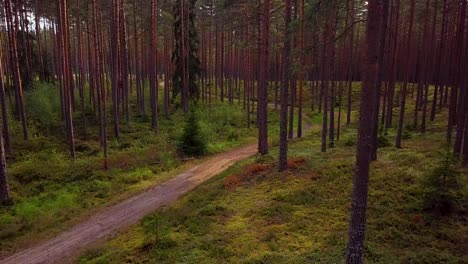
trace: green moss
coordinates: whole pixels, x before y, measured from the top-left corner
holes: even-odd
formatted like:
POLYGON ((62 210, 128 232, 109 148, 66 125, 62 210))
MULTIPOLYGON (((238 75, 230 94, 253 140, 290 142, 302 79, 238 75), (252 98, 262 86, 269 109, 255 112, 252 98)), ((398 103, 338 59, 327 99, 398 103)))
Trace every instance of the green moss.
MULTIPOLYGON (((22 125, 13 116, 9 117, 14 152, 7 156, 9 179, 14 203, 10 206, 0 208, 0 220, 3 224, 0 233, 0 255, 10 253, 18 245, 52 236, 78 220, 89 211, 115 202, 174 176, 186 162, 178 157, 176 147, 177 140, 183 131, 181 125, 185 118, 183 111, 178 110, 171 112, 170 119, 160 117, 158 133, 150 128, 150 118, 137 115, 133 110, 130 125, 122 123, 120 127, 120 139, 115 139, 112 134, 108 134, 109 157, 107 161, 109 169, 105 170, 102 150, 99 141, 99 123, 95 112, 89 105, 88 90, 85 94, 86 134, 82 120, 81 107, 77 107, 74 118, 76 159, 72 161, 69 155, 65 137, 64 124, 60 117, 60 103, 57 85, 37 83, 34 89, 25 93, 25 105, 28 118, 29 140, 22 140, 22 125)), ((197 113, 202 134, 209 139, 207 154, 213 154, 254 141, 256 137, 256 129, 246 129, 245 112, 240 106, 213 102, 211 106, 199 103, 197 113)), ((187 221, 187 226, 194 232, 203 232, 205 222, 187 221)), ((208 208, 200 214, 222 213, 219 208, 208 208)), ((277 126, 276 112, 272 111, 271 123, 273 128, 277 126)), ((136 100, 134 94, 130 97, 131 107, 135 105, 136 100)), ((111 104, 108 108, 110 116, 111 104)))
MULTIPOLYGON (((262 174, 261 179, 253 180, 234 189, 224 189, 224 177, 242 172, 242 164, 251 163, 276 163, 278 149, 273 149, 267 157, 255 157, 232 168, 198 187, 171 206, 146 218, 142 223, 100 247, 101 253, 96 259, 104 259, 118 262, 138 258, 139 262, 179 263, 343 263, 346 245, 351 193, 355 161, 355 148, 342 145, 325 153, 320 152, 320 134, 312 132, 305 138, 291 144, 289 149, 290 157, 299 157, 307 159, 299 168, 280 175, 274 168, 262 174), (155 231, 143 227, 157 226, 159 240, 170 241, 170 247, 163 248, 151 243, 144 253, 121 242, 126 240, 131 245, 145 237, 156 235, 155 231)), ((433 134, 429 143, 425 135, 417 135, 404 142, 406 148, 402 150, 390 146, 379 149, 379 160, 372 164, 369 188, 368 223, 366 237, 366 263, 463 263, 464 250, 462 245, 468 231, 462 220, 456 217, 437 219, 421 209, 420 181, 427 173, 432 171, 439 157, 437 153, 444 138, 438 134, 433 134)), ((355 129, 349 127, 342 138, 354 137, 355 129)), ((82 263, 95 263, 88 254, 81 259, 82 263)), ((395 132, 391 129, 387 138, 393 138, 395 132)))

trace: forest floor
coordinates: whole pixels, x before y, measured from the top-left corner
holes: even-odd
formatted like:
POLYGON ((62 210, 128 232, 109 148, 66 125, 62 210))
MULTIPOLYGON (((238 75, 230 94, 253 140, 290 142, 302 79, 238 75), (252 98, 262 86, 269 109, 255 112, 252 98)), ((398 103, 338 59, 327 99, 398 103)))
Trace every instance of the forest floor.
MULTIPOLYGON (((147 216, 139 224, 121 231, 119 235, 88 251, 77 261, 82 264, 145 263, 281 263, 344 263, 349 219, 350 201, 355 164, 357 129, 356 123, 342 129, 341 139, 325 153, 320 152, 320 120, 314 120, 314 130, 289 145, 289 171, 280 174, 276 169, 278 148, 272 148, 269 155, 263 157, 257 156, 241 161, 224 172, 202 184, 170 205, 147 216)), ((425 207, 424 197, 428 176, 438 169, 445 158, 445 128, 446 112, 439 115, 440 122, 430 123, 426 133, 422 134, 414 129, 405 129, 404 149, 394 148, 395 129, 390 129, 379 138, 379 160, 372 163, 369 190, 368 220, 366 235, 366 263, 467 263, 468 226, 466 216, 462 210, 448 216, 437 216, 425 207)), ((465 181, 468 176, 466 169, 457 168, 465 181)), ((465 186, 464 194, 468 193, 465 186)))
POLYGON ((51 240, 44 242, 37 246, 20 252, 0 262, 7 264, 28 263, 53 263, 58 262, 63 263, 63 261, 87 247, 91 244, 96 242, 111 234, 116 230, 135 223, 148 214, 159 208, 169 204, 201 183, 225 170, 236 162, 254 155, 257 151, 257 145, 254 144, 232 150, 214 156, 184 172, 172 179, 131 198, 113 206, 105 209, 70 230, 63 233, 51 240))
MULTIPOLYGON (((161 116, 158 134, 151 129, 149 117, 141 116, 134 112, 130 124, 122 124, 120 138, 116 139, 109 128, 109 146, 108 168, 103 167, 104 160, 99 143, 98 125, 94 113, 88 107, 86 131, 80 122, 76 122, 76 159, 72 160, 69 156, 62 122, 60 118, 60 103, 56 86, 52 84, 37 83, 34 89, 25 93, 31 138, 27 141, 23 140, 21 132, 21 124, 12 116, 10 120, 13 148, 13 152, 7 155, 8 173, 12 196, 12 203, 0 205, 0 259, 50 239, 79 224, 104 208, 109 207, 145 191, 150 188, 173 178, 182 172, 217 154, 255 142, 257 135, 254 118, 252 118, 251 129, 247 127, 246 115, 242 107, 214 102, 209 106, 205 104, 198 104, 197 113, 201 133, 207 142, 207 157, 200 159, 188 159, 180 155, 177 150, 177 145, 184 128, 186 119, 182 111, 173 108, 169 120, 161 116)), ((271 135, 277 134, 277 113, 272 110, 269 122, 271 135)), ((76 121, 82 118, 81 113, 77 112, 75 116, 76 121)), ((272 136, 270 141, 274 144, 276 136, 272 136)))
MULTIPOLYGON (((226 170, 237 162, 249 158, 257 153, 257 144, 250 144, 245 146, 227 151, 213 156, 183 172, 171 179, 114 205, 103 209, 92 215, 79 224, 51 239, 30 248, 21 251, 0 261, 1 263, 6 264, 29 263, 27 264, 40 263, 65 263, 72 262, 75 257, 84 250, 94 245, 115 233, 121 229, 135 224, 147 215, 158 209, 168 205, 175 201, 180 197, 202 183, 226 170)), ((312 128, 307 124, 305 124, 303 129, 304 133, 312 128)))

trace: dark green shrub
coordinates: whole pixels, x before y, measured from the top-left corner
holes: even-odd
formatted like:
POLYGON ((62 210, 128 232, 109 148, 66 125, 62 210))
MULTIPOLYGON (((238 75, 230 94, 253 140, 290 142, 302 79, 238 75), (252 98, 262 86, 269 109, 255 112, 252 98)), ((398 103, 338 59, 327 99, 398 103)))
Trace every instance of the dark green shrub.
POLYGON ((206 152, 207 148, 207 144, 205 139, 202 134, 198 123, 197 116, 195 110, 191 110, 186 120, 185 126, 182 134, 177 145, 179 153, 185 156, 190 156, 188 157, 196 156, 194 157, 203 156, 206 152))
POLYGON ((379 136, 377 139, 377 147, 379 148, 383 148, 388 147, 392 145, 388 139, 389 138, 387 138, 383 136, 379 136))
POLYGON ((29 122, 33 122, 39 127, 43 129, 51 129, 52 132, 55 127, 61 125, 60 120, 60 100, 58 92, 55 86, 50 84, 44 83, 37 83, 33 89, 25 94, 25 104, 27 117, 29 122))
POLYGON ((410 129, 404 129, 402 133, 402 139, 405 140, 411 139, 413 137, 412 132, 410 129))
POLYGON ((346 138, 344 143, 346 147, 347 146, 350 147, 355 145, 356 143, 354 138, 353 137, 350 137, 346 138))
POLYGON ((433 211, 437 215, 448 215, 458 208, 462 201, 463 197, 463 184, 459 173, 454 166, 454 160, 448 157, 423 179, 422 185, 423 189, 423 202, 424 209, 433 211))

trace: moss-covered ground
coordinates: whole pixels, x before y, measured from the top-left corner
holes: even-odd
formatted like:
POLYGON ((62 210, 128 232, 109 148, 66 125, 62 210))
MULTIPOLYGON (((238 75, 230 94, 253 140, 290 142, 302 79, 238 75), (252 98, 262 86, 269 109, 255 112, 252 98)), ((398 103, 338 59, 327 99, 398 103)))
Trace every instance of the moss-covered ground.
MULTIPOLYGON (((171 110, 170 118, 166 119, 161 112, 157 134, 150 126, 150 117, 138 115, 133 108, 130 125, 122 121, 120 138, 116 139, 113 135, 111 121, 111 106, 108 107, 108 139, 109 147, 108 170, 104 169, 103 156, 98 137, 98 121, 86 98, 86 121, 87 130, 85 134, 80 108, 76 111, 74 117, 75 122, 76 158, 74 162, 69 156, 63 122, 60 117, 60 103, 56 86, 52 84, 43 84, 37 83, 34 89, 25 93, 25 101, 30 138, 27 142, 22 139, 21 125, 12 115, 9 121, 13 140, 13 153, 7 155, 8 174, 12 195, 12 204, 0 205, 0 257, 63 231, 67 227, 76 223, 99 208, 114 203, 168 179, 199 161, 182 158, 178 155, 176 146, 185 124, 184 112, 177 110, 171 110)), ((206 139, 208 156, 237 146, 255 142, 257 131, 255 127, 255 114, 252 115, 252 127, 247 129, 246 112, 238 105, 221 104, 214 100, 211 105, 200 103, 197 108, 197 115, 202 136, 206 139)), ((277 133, 277 114, 272 114, 270 120, 273 134, 277 133)), ((131 106, 135 109, 135 99, 132 95, 131 106)))
MULTIPOLYGON (((236 165, 224 173, 203 184, 172 205, 148 216, 138 225, 122 232, 106 243, 87 252, 79 259, 79 263, 296 263, 343 263, 346 247, 352 183, 355 161, 356 123, 344 129, 342 137, 336 147, 324 153, 320 152, 319 118, 313 118, 315 128, 304 138, 290 143, 289 170, 283 174, 276 171, 277 148, 273 148, 269 156, 252 158, 236 165)), ((468 231, 466 216, 459 212, 441 218, 424 209, 424 180, 445 157, 445 118, 443 113, 438 118, 439 122, 430 124, 425 135, 408 129, 405 133, 404 149, 393 148, 395 132, 392 128, 382 141, 378 160, 372 164, 369 193, 368 218, 366 238, 366 263, 466 263, 468 231)), ((466 181, 467 171, 457 167, 466 181)))

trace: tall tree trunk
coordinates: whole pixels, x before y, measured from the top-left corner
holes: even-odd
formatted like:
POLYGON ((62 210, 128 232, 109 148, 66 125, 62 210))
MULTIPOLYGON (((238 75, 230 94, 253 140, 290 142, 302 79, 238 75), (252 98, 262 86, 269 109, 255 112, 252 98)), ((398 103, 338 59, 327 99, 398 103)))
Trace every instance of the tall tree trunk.
POLYGON ((434 65, 435 69, 434 74, 434 89, 433 100, 431 109, 431 113, 430 120, 434 121, 435 119, 437 104, 439 98, 438 98, 440 91, 443 91, 442 78, 441 79, 442 71, 442 67, 444 55, 445 46, 446 38, 446 31, 447 13, 447 9, 446 0, 443 0, 442 24, 441 29, 440 38, 440 42, 437 53, 437 58, 434 65))
MULTIPOLYGON (((294 118, 296 105, 297 89, 297 74, 295 71, 291 71, 290 78, 290 95, 289 116, 288 139, 292 139, 294 136, 294 118)), ((293 3, 293 21, 296 21, 298 17, 298 0, 293 0, 292 5, 293 3)), ((293 33, 292 42, 292 47, 293 51, 296 50, 297 46, 297 35, 293 33)), ((294 56, 293 57, 295 60, 294 56)))
MULTIPOLYGON (((346 125, 349 126, 351 122, 352 99, 352 90, 353 76, 352 72, 353 68, 354 44, 354 26, 351 30, 349 43, 348 54, 349 58, 347 72, 348 89, 347 102, 347 114, 346 125)), ((355 0, 350 0, 351 3, 349 13, 350 11, 349 19, 350 17, 350 24, 354 24, 355 15, 354 4, 355 0)))
MULTIPOLYGON (((304 73, 304 69, 301 69, 299 76, 299 81, 298 112, 298 122, 297 133, 297 137, 300 138, 302 137, 302 129, 303 111, 302 107, 303 101, 303 93, 304 73)), ((305 12, 305 1, 301 0, 301 10, 300 41, 300 47, 301 53, 304 49, 304 34, 305 12)), ((306 61, 301 59, 302 65, 304 65, 306 61)))
POLYGON ((40 14, 38 10, 39 8, 39 0, 35 0, 36 10, 35 18, 36 34, 37 48, 39 63, 39 69, 40 73, 39 76, 41 81, 45 81, 45 70, 43 58, 42 37, 41 29, 40 24, 40 14))
POLYGON ((67 4, 67 0, 60 0, 58 4, 58 14, 59 32, 58 36, 59 40, 60 57, 61 61, 60 66, 61 72, 60 77, 63 91, 65 112, 64 113, 67 135, 67 139, 69 146, 70 154, 73 159, 75 158, 74 131, 73 125, 72 106, 73 103, 71 95, 73 92, 72 84, 73 80, 71 68, 71 57, 68 16, 67 4))
POLYGON ((158 65, 157 56, 158 40, 157 21, 158 11, 157 0, 152 0, 151 5, 152 14, 151 17, 151 52, 150 56, 151 60, 151 71, 150 75, 151 97, 152 122, 152 128, 157 130, 158 126, 158 122, 157 118, 158 112, 158 71, 157 69, 158 65))
MULTIPOLYGON (((434 13, 432 23, 431 32, 430 34, 428 29, 426 41, 427 41, 425 53, 426 62, 425 71, 425 82, 424 91, 423 110, 421 124, 421 133, 425 133, 426 131, 427 107, 429 103, 429 85, 434 79, 433 74, 434 76, 433 63, 434 61, 430 55, 430 52, 436 48, 435 41, 436 36, 435 34, 437 18, 438 6, 438 2, 439 1, 435 0, 434 5, 434 13), (435 39, 431 42, 430 39, 435 39)), ((428 5, 430 2, 428 0, 428 5)), ((433 92, 436 93, 436 91, 433 92)))
MULTIPOLYGON (((404 123, 406 103, 406 98, 408 86, 408 82, 410 81, 410 73, 411 69, 410 66, 410 62, 406 62, 405 65, 403 81, 403 85, 401 93, 400 111, 398 127, 396 141, 396 147, 401 148, 402 135, 404 127, 404 123)), ((408 26, 408 30, 405 49, 405 54, 404 58, 409 58, 411 54, 411 45, 412 41, 413 25, 414 13, 415 5, 414 0, 411 0, 410 8, 408 17, 407 22, 408 26)))
MULTIPOLYGON (((2 55, 0 52, 0 101, 1 105, 2 117, 3 129, 0 129, 1 130, 3 130, 4 143, 4 147, 0 145, 0 156, 2 151, 6 148, 6 152, 10 154, 12 153, 12 149, 10 131, 8 119, 7 106, 5 90, 5 85, 3 67, 1 59, 2 55)), ((1 173, 2 168, 0 166, 0 178, 1 176, 2 171, 1 173)), ((2 134, 0 134, 1 138, 2 134)))
POLYGON ((262 43, 261 58, 261 81, 258 94, 259 95, 258 102, 258 111, 257 115, 259 120, 258 121, 258 147, 260 155, 264 155, 268 154, 268 108, 268 82, 269 53, 270 13, 270 0, 265 0, 263 4, 263 14, 262 35, 261 39, 262 43))
POLYGON ((7 174, 7 166, 6 162, 4 146, 3 141, 3 134, 1 128, 0 131, 0 204, 7 202, 11 199, 10 192, 9 184, 7 174))
MULTIPOLYGON (((81 109, 82 113, 83 125, 83 132, 85 139, 87 136, 87 124, 86 115, 85 94, 84 89, 86 80, 85 76, 85 72, 83 63, 83 50, 82 46, 84 46, 82 42, 82 36, 81 25, 82 27, 81 17, 78 13, 76 20, 77 26, 77 47, 78 49, 77 60, 79 76, 78 83, 78 87, 80 95, 81 109)), ((76 0, 76 7, 79 8, 80 6, 80 1, 76 0)))
MULTIPOLYGON (((458 18, 459 18, 456 35, 454 37, 454 60, 452 65, 451 76, 450 81, 452 85, 450 99, 449 114, 447 130, 447 139, 450 146, 452 139, 453 127, 457 122, 461 125, 463 125, 463 119, 460 112, 461 107, 458 100, 459 94, 463 97, 463 90, 459 89, 463 86, 460 85, 461 81, 461 76, 467 74, 461 72, 463 59, 461 55, 463 54, 463 50, 464 36, 466 20, 465 20, 467 8, 467 1, 461 1, 459 5, 460 12, 458 18)), ((461 142, 455 142, 458 143, 454 145, 454 151, 457 156, 460 154, 461 142)))
POLYGON ((97 9, 96 0, 92 0, 92 13, 93 33, 94 50, 93 48, 94 61, 96 62, 95 81, 95 87, 97 95, 98 116, 99 120, 99 128, 100 142, 103 149, 104 163, 104 168, 107 169, 107 158, 108 154, 107 145, 107 129, 106 112, 107 114, 106 105, 106 101, 107 97, 103 82, 103 64, 104 58, 102 50, 102 42, 100 36, 100 28, 98 28, 99 23, 97 9))
MULTIPOLYGON (((413 126, 416 128, 418 125, 419 112, 421 107, 424 102, 423 100, 424 96, 424 92, 426 89, 426 74, 427 58, 428 38, 428 31, 429 15, 426 15, 424 20, 423 29, 421 32, 422 38, 422 42, 419 48, 418 55, 418 81, 417 90, 416 101, 414 109, 414 117, 413 126)), ((424 12, 426 14, 430 14, 429 5, 431 1, 427 0, 426 1, 424 12)), ((421 124, 421 127, 425 129, 425 124, 421 124)))
MULTIPOLYGON (((321 60, 321 99, 320 106, 323 100, 323 110, 322 131, 322 135, 321 139, 322 139, 321 151, 326 153, 327 145, 328 123, 328 115, 329 101, 328 90, 329 86, 328 75, 329 68, 326 62, 329 54, 329 50, 328 45, 323 45, 323 48, 321 60)), ((323 31, 323 42, 327 43, 329 39, 330 25, 330 19, 328 15, 325 19, 325 27, 323 31)))
POLYGON ((167 27, 167 23, 163 26, 164 30, 164 83, 164 102, 163 106, 164 110, 164 115, 167 120, 169 117, 169 106, 170 102, 169 95, 169 78, 170 72, 169 65, 170 67, 169 50, 169 37, 167 27))
POLYGON ((112 12, 111 35, 111 50, 112 56, 111 60, 112 78, 112 101, 113 117, 114 125, 113 123, 114 137, 119 138, 120 134, 120 130, 119 126, 120 120, 120 113, 119 109, 120 101, 121 82, 120 69, 120 58, 119 54, 120 48, 120 29, 119 24, 120 18, 119 14, 120 6, 120 0, 112 0, 112 12))
POLYGON ((380 110, 379 105, 380 107, 381 92, 383 77, 383 67, 384 57, 386 38, 386 34, 388 23, 387 19, 388 19, 389 0, 382 0, 383 7, 382 13, 383 17, 381 19, 380 31, 379 35, 380 49, 378 55, 378 67, 376 87, 376 109, 374 113, 374 125, 372 137, 373 145, 372 143, 371 160, 373 161, 377 160, 377 148, 378 134, 379 114, 380 110))
POLYGON ((400 24, 399 26, 400 10, 400 0, 396 0, 395 7, 395 13, 396 13, 395 17, 394 30, 395 34, 393 34, 392 55, 390 68, 388 85, 387 94, 386 111, 385 128, 391 128, 393 121, 393 112, 395 97, 394 99, 395 89, 395 84, 397 72, 397 68, 398 64, 397 61, 398 43, 398 39, 399 33, 398 35, 400 24))
MULTIPOLYGON (((466 111, 468 107, 465 106, 468 104, 468 93, 465 79, 467 73, 465 65, 467 60, 465 56, 461 56, 458 60, 457 78, 456 85, 451 89, 458 88, 460 96, 458 103, 456 115, 456 131, 454 149, 454 153, 459 158, 462 152, 463 144, 468 144, 468 138, 463 139, 464 130, 468 129, 468 125, 465 121, 466 111)), ((468 54, 466 50, 467 43, 464 48, 462 44, 468 42, 468 39, 464 39, 465 26, 468 22, 465 20, 467 4, 465 0, 461 5, 461 10, 459 27, 458 36, 458 47, 459 51, 458 54, 468 54)), ((457 100, 449 103, 453 104, 457 104, 457 100)))
POLYGON ((349 229, 349 238, 346 256, 346 263, 351 264, 360 264, 364 263, 364 244, 366 224, 366 216, 370 162, 370 154, 372 147, 372 136, 374 119, 375 104, 378 74, 378 60, 380 48, 380 41, 379 37, 381 33, 383 4, 382 0, 369 0, 368 4, 366 62, 365 60, 365 71, 363 85, 361 93, 360 122, 358 131, 359 135, 356 160, 356 172, 354 177, 351 214, 349 229))
POLYGON ((119 13, 120 19, 120 26, 119 24, 121 34, 120 35, 120 39, 121 45, 120 52, 119 56, 120 56, 121 83, 120 85, 121 89, 122 101, 121 100, 122 106, 122 110, 125 116, 125 121, 128 126, 130 123, 129 95, 130 91, 129 86, 129 62, 128 58, 127 35, 127 20, 125 8, 124 0, 121 0, 120 6, 121 6, 119 13))
MULTIPOLYGON (((12 71, 13 73, 13 82, 15 89, 16 108, 18 116, 22 123, 23 132, 23 136, 24 140, 28 140, 28 131, 25 112, 24 108, 23 95, 23 90, 20 72, 20 68, 18 55, 17 28, 17 24, 15 27, 13 20, 14 13, 13 11, 12 0, 5 0, 5 7, 7 20, 9 28, 8 32, 9 34, 10 50, 10 54, 13 65, 12 71)), ((19 23, 16 20, 15 24, 19 23)))
POLYGON ((280 123, 279 164, 279 170, 283 171, 287 169, 287 154, 288 150, 287 133, 288 115, 287 117, 288 103, 288 97, 290 69, 291 38, 291 34, 289 30, 290 25, 291 21, 291 0, 285 0, 285 13, 284 15, 285 27, 284 44, 282 54, 282 68, 281 97, 280 123))
POLYGON ((330 110, 329 139, 329 144, 330 148, 335 148, 335 116, 336 94, 336 75, 337 77, 336 70, 335 62, 336 56, 336 49, 335 38, 337 25, 338 19, 337 21, 338 15, 338 7, 334 3, 331 12, 332 12, 331 21, 332 22, 331 27, 328 44, 326 44, 330 46, 329 49, 328 61, 329 65, 330 75, 329 81, 330 85, 330 96, 328 100, 330 110))

